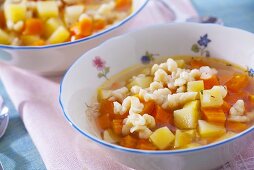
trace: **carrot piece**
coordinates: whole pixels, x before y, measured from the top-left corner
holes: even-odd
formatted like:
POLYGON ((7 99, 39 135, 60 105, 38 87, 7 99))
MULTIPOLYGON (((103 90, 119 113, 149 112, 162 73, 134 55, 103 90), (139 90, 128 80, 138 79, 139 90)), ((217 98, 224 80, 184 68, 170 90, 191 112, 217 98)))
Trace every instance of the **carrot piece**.
POLYGON ((118 10, 126 10, 130 8, 132 4, 132 0, 116 0, 116 7, 114 7, 118 10))
POLYGON ((102 114, 114 114, 114 106, 112 101, 106 100, 101 100, 100 105, 99 112, 102 114))
POLYGON ((144 104, 144 106, 143 111, 139 114, 142 114, 140 115, 147 114, 153 115, 155 106, 155 103, 153 101, 149 101, 147 102, 142 103, 144 104))
POLYGON ((102 30, 104 27, 105 29, 106 23, 105 19, 101 18, 94 20, 93 25, 93 30, 96 31, 102 30))
POLYGON ((83 36, 85 37, 91 35, 93 31, 93 22, 91 18, 87 17, 85 18, 84 18, 80 21, 79 22, 74 24, 70 29, 71 33, 75 35, 83 36))
POLYGON ((32 46, 42 46, 46 44, 46 42, 44 40, 40 39, 40 40, 33 42, 32 46))
POLYGON ((204 119, 210 122, 215 122, 224 124, 226 120, 226 116, 222 108, 202 108, 202 110, 201 108, 202 114, 204 118, 204 119))
POLYGON ((236 132, 238 133, 243 131, 247 129, 248 127, 248 125, 244 123, 238 122, 232 122, 228 121, 227 124, 227 129, 231 131, 236 132))
POLYGON ((222 107, 223 112, 227 115, 228 114, 231 107, 231 106, 228 102, 224 101, 222 107))
POLYGON ((249 97, 248 97, 250 102, 253 104, 254 104, 254 95, 249 95, 249 97))
POLYGON ((122 134, 123 120, 121 119, 113 119, 112 124, 113 132, 114 130, 115 134, 120 135, 122 134))
POLYGON ((112 101, 106 100, 102 100, 100 104, 99 112, 102 114, 107 114, 109 115, 111 119, 123 119, 127 117, 128 116, 128 112, 125 113, 121 115, 119 114, 115 114, 114 111, 114 105, 112 101))
POLYGON ((111 128, 112 125, 111 120, 109 114, 104 114, 100 115, 97 119, 97 123, 100 128, 104 130, 107 130, 105 129, 111 128))
POLYGON ((241 99, 245 101, 248 101, 248 93, 246 92, 240 91, 242 92, 233 93, 229 91, 228 92, 228 93, 226 97, 224 99, 225 101, 232 105, 238 100, 241 99))
POLYGON ((25 28, 23 32, 24 35, 38 35, 42 34, 43 30, 43 21, 41 19, 35 18, 29 18, 31 19, 27 19, 25 23, 25 28))
POLYGON ((148 150, 157 150, 157 148, 148 140, 143 139, 139 139, 137 145, 137 149, 148 150))
POLYGON ((2 9, 0 12, 0 27, 3 28, 6 26, 6 21, 5 17, 4 12, 2 9))
POLYGON ((204 82, 204 88, 206 89, 210 89, 214 86, 216 85, 220 85, 218 79, 216 75, 211 76, 210 78, 206 79, 202 79, 204 82))
POLYGON ((190 62, 190 66, 193 68, 199 68, 203 66, 207 66, 208 64, 201 60, 192 59, 190 62))
POLYGON ((228 90, 232 91, 233 92, 238 92, 245 88, 248 84, 249 80, 248 75, 244 74, 236 74, 228 81, 227 81, 225 85, 227 86, 228 90))
POLYGON ((155 118, 156 123, 165 124, 173 124, 174 120, 173 122, 173 115, 171 111, 164 110, 164 109, 157 105, 156 104, 155 110, 155 114, 154 112, 155 118))
POLYGON ((127 136, 126 136, 120 140, 120 145, 125 147, 132 148, 136 148, 137 142, 138 140, 135 138, 129 135, 127 136))

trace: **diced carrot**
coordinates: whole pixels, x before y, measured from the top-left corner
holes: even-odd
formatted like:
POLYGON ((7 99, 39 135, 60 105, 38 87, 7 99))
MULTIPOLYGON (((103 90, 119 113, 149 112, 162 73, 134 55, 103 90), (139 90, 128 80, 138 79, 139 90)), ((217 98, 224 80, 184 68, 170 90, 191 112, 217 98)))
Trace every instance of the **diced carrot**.
POLYGON ((209 122, 215 122, 224 124, 226 120, 226 116, 222 108, 202 108, 201 111, 202 109, 202 114, 203 118, 209 122))
POLYGON ((41 46, 46 44, 46 42, 44 40, 40 39, 40 40, 33 42, 32 46, 41 46))
POLYGON ((142 114, 140 115, 147 114, 153 115, 155 106, 155 103, 153 101, 149 101, 147 102, 142 103, 144 104, 144 106, 143 111, 139 114, 142 114))
POLYGON ((101 100, 100 105, 99 112, 102 114, 107 114, 111 115, 112 114, 113 116, 114 112, 114 106, 112 101, 106 100, 101 100))
POLYGON ((129 135, 124 137, 120 140, 120 145, 125 147, 132 148, 136 148, 137 142, 138 140, 135 138, 129 135))
POLYGON ((5 17, 4 12, 2 9, 0 12, 0 27, 3 28, 6 26, 6 21, 5 17))
POLYGON ((122 134, 123 120, 121 119, 113 119, 112 124, 113 132, 114 130, 115 134, 120 135, 122 134))
POLYGON ((227 115, 228 114, 231 107, 231 106, 228 102, 224 101, 222 106, 223 112, 227 115))
POLYGON ((103 29, 104 27, 105 29, 106 23, 105 19, 101 18, 94 20, 93 25, 93 29, 95 32, 103 29))
POLYGON ((93 30, 93 22, 91 18, 87 17, 88 18, 83 18, 82 20, 77 23, 74 24, 70 29, 71 33, 74 35, 78 35, 86 37, 87 36, 91 35, 93 30))
POLYGON ((200 60, 192 59, 190 62, 191 69, 192 68, 199 68, 203 66, 205 66, 209 65, 202 60, 200 60))
POLYGON ((112 101, 106 100, 102 100, 100 104, 99 112, 102 114, 107 114, 109 115, 111 119, 123 119, 127 117, 128 116, 128 112, 125 113, 121 115, 122 114, 115 114, 114 111, 114 105, 112 101))
POLYGON ((249 97, 248 97, 250 102, 253 104, 254 104, 254 95, 249 95, 249 97))
POLYGON ((156 123, 163 124, 173 124, 174 120, 173 122, 173 115, 171 111, 164 110, 164 109, 157 105, 156 105, 154 113, 155 117, 155 119, 156 123))
POLYGON ((248 75, 244 74, 236 74, 228 81, 227 81, 225 85, 227 86, 228 90, 232 91, 233 92, 238 92, 243 90, 241 89, 244 89, 248 84, 249 80, 248 75))
POLYGON ((204 82, 204 88, 206 89, 210 89, 214 86, 216 85, 220 85, 218 79, 216 75, 211 76, 210 78, 206 79, 202 79, 204 82))
POLYGON ((43 21, 41 19, 37 18, 29 18, 31 19, 27 19, 25 23, 25 28, 23 32, 24 35, 39 35, 43 33, 43 21))
POLYGON ((238 133, 243 131, 247 129, 248 127, 248 125, 244 123, 238 122, 232 122, 228 121, 227 124, 227 129, 231 131, 236 132, 238 133))
POLYGON ((224 99, 226 102, 232 105, 235 104, 236 101, 240 99, 245 100, 243 101, 248 101, 248 93, 243 91, 235 93, 228 91, 228 93, 226 97, 224 99))
POLYGON ((119 10, 126 10, 131 7, 132 3, 132 0, 116 0, 116 9, 119 10))
POLYGON ((97 119, 97 123, 101 129, 105 130, 111 127, 112 125, 111 120, 109 114, 104 114, 100 115, 97 119))
POLYGON ((148 150, 156 150, 157 148, 148 140, 143 139, 139 139, 137 145, 137 149, 148 150))

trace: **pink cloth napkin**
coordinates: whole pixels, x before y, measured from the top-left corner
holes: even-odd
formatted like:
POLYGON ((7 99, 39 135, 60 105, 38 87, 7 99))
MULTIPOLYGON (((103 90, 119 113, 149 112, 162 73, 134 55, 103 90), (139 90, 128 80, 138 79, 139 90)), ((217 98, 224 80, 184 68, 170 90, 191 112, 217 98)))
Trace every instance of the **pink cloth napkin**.
MULTIPOLYGON (((113 160, 99 149, 98 146, 92 143, 72 128, 67 122, 64 117, 58 102, 59 88, 59 84, 53 81, 34 75, 23 70, 2 64, 0 64, 0 76, 17 110, 18 110, 26 128, 38 150, 48 170, 53 169, 66 170, 73 169, 78 170, 85 169, 94 170, 96 169, 105 170, 109 169, 114 170, 127 170, 131 169, 113 160)), ((125 31, 157 23, 172 21, 173 17, 172 13, 169 11, 158 2, 160 0, 152 0, 146 7, 134 20, 129 23, 129 28, 125 31)), ((176 0, 170 0, 172 4, 174 2, 176 6, 186 14, 193 16, 197 15, 189 0, 184 0, 180 1, 176 0)), ((231 167, 253 167, 253 165, 244 163, 244 159, 249 159, 254 153, 248 151, 239 157, 232 163, 227 164, 224 168, 231 167)))

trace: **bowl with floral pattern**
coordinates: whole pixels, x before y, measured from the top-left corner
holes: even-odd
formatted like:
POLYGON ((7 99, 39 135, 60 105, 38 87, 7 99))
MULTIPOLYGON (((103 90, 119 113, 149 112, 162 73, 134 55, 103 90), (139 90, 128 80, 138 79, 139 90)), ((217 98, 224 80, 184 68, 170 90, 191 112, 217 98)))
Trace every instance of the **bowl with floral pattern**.
POLYGON ((151 151, 127 148, 104 141, 101 137, 100 131, 95 122, 96 116, 98 116, 97 110, 91 108, 96 102, 97 88, 106 81, 110 81, 120 72, 132 66, 140 66, 152 64, 157 61, 160 57, 181 55, 186 56, 209 58, 216 58, 239 64, 246 69, 246 74, 253 78, 254 73, 254 50, 253 46, 254 42, 254 34, 241 30, 217 25, 207 24, 185 23, 174 23, 149 27, 126 34, 109 40, 97 47, 89 51, 79 58, 69 69, 65 75, 61 83, 59 100, 65 117, 72 127, 85 137, 90 139, 90 141, 98 145, 114 159, 132 168, 139 169, 185 169, 192 170, 215 169, 232 160, 235 156, 243 151, 253 140, 254 135, 252 127, 228 139, 195 148, 184 149, 180 150, 161 150, 151 151))
MULTIPOLYGON (((22 34, 16 33, 13 41, 8 45, 0 44, 0 62, 2 62, 22 68, 41 75, 58 75, 63 73, 70 65, 73 62, 82 54, 92 48, 95 47, 104 41, 110 38, 121 34, 127 30, 129 21, 136 17, 139 12, 141 12, 148 2, 148 0, 136 0, 130 1, 132 4, 130 12, 126 17, 122 9, 118 13, 114 12, 112 6, 115 6, 115 1, 98 1, 82 2, 80 6, 76 4, 80 1, 65 1, 69 3, 64 3, 66 10, 59 12, 61 17, 67 15, 61 12, 73 11, 69 12, 71 17, 70 21, 74 22, 76 15, 80 16, 80 10, 75 12, 76 7, 81 7, 81 13, 83 9, 83 3, 94 3, 97 5, 88 5, 85 9, 89 14, 89 9, 92 8, 93 14, 100 18, 100 17, 104 18, 106 16, 101 16, 98 11, 101 9, 110 13, 110 19, 111 24, 102 29, 99 30, 88 36, 80 36, 78 39, 73 37, 71 30, 63 31, 67 34, 59 34, 61 41, 59 41, 48 43, 48 40, 43 36, 46 43, 48 44, 33 44, 36 40, 30 38, 34 36, 32 33, 26 37, 22 39, 22 34), (117 20, 118 15, 125 16, 124 18, 117 20), (27 38, 30 42, 29 44, 25 44, 27 38), (100 8, 98 9, 99 4, 101 4, 100 8), (70 8, 67 8, 70 4, 71 4, 70 8)), ((61 21, 53 17, 47 20, 43 18, 44 30, 48 30, 54 27, 58 28, 57 23, 64 23, 67 28, 67 20, 61 21)), ((24 2, 24 5, 32 3, 34 7, 31 9, 36 10, 36 4, 41 2, 24 2)), ((10 11, 10 16, 17 13, 10 11)), ((45 18, 51 17, 56 13, 51 14, 45 18)), ((35 13, 27 10, 27 14, 35 13)), ((128 1, 119 1, 123 4, 128 1)), ((34 37, 38 38, 37 33, 34 37)), ((19 5, 19 0, 16 4, 19 5)), ((53 9, 58 8, 54 6, 53 9)), ((15 21, 10 20, 11 23, 15 21)), ((7 33, 11 36, 13 34, 7 33)), ((6 2, 7 4, 12 2, 6 2)), ((46 5, 49 2, 45 2, 46 5)), ((23 12, 23 7, 21 11, 23 12)))

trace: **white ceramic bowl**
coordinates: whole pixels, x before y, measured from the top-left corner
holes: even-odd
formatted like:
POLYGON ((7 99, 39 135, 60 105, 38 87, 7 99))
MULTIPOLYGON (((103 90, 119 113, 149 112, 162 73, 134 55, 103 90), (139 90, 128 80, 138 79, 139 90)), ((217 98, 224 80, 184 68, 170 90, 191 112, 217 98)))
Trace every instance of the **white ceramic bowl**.
POLYGON ((96 94, 96 89, 105 81, 105 77, 109 78, 114 75, 127 68, 136 64, 144 62, 152 62, 152 60, 148 60, 143 57, 147 51, 152 54, 160 54, 152 56, 155 58, 162 56, 185 55, 206 55, 210 54, 210 56, 224 59, 248 67, 250 76, 254 76, 254 59, 254 35, 242 30, 215 25, 205 25, 189 23, 180 23, 176 24, 157 25, 123 35, 107 41, 98 47, 93 49, 86 53, 71 66, 62 80, 60 92, 60 103, 65 116, 72 126, 82 134, 90 139, 111 154, 113 158, 135 169, 168 169, 177 170, 177 169, 200 170, 217 168, 222 165, 247 148, 248 144, 253 140, 254 135, 253 131, 254 127, 252 127, 230 139, 193 149, 170 151, 147 151, 124 148, 101 140, 94 124, 93 113, 84 113, 87 108, 85 104, 89 105, 92 104, 92 99, 96 94), (97 77, 99 72, 93 64, 95 58, 104 62, 102 69, 107 67, 111 68, 108 73, 97 77), (207 47, 198 52, 192 49, 193 44, 200 45, 196 42, 202 38, 207 47))
POLYGON ((98 45, 107 39, 120 34, 125 31, 125 23, 134 17, 144 8, 148 1, 149 0, 133 0, 133 13, 123 20, 108 28, 98 33, 88 37, 73 42, 69 42, 53 45, 44 46, 38 47, 14 46, 0 45, 0 61, 26 69, 42 75, 49 75, 62 73, 64 71, 80 56, 85 52, 90 49, 98 45))

